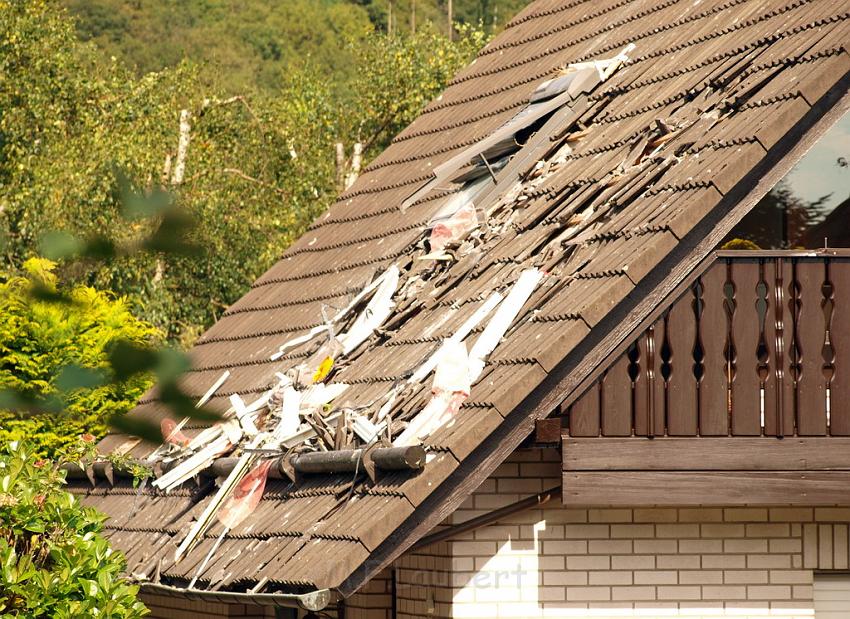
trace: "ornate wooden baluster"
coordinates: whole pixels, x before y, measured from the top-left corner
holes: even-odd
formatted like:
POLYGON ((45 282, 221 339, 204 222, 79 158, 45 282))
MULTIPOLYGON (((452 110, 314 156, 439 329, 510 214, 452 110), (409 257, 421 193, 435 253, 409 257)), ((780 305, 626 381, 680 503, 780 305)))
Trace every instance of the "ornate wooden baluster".
POLYGON ((728 396, 727 365, 724 353, 728 329, 724 306, 724 287, 726 279, 726 263, 719 260, 701 279, 702 292, 701 303, 702 307, 699 319, 699 339, 703 353, 701 365, 702 371, 699 377, 699 426, 701 435, 712 436, 724 436, 728 434, 728 396))
POLYGON ((801 304, 800 299, 800 287, 797 278, 797 262, 792 260, 791 265, 791 277, 789 285, 789 299, 788 303, 792 330, 788 352, 789 356, 789 370, 788 377, 793 388, 793 397, 791 401, 786 400, 786 405, 792 405, 794 417, 794 434, 800 434, 800 411, 798 391, 798 382, 801 372, 801 358, 799 326, 801 304))
POLYGON ((732 265, 730 260, 726 266, 726 277, 723 289, 723 304, 726 321, 724 352, 724 360, 726 384, 725 403, 726 407, 727 427, 732 430, 732 386, 735 380, 737 369, 737 348, 733 328, 733 322, 737 304, 735 283, 732 277, 732 265))
POLYGON ((636 342, 627 349, 627 357, 629 361, 628 368, 628 372, 631 382, 631 412, 632 416, 631 420, 633 432, 636 436, 645 435, 645 418, 642 413, 643 407, 643 403, 639 401, 636 392, 636 386, 641 374, 641 366, 640 349, 636 342))
POLYGON ((795 322, 795 365, 797 396, 797 412, 798 434, 803 435, 826 435, 826 394, 823 373, 823 363, 822 350, 826 331, 825 318, 822 305, 823 296, 824 264, 820 261, 800 260, 795 267, 795 283, 797 316, 795 322))
MULTIPOLYGON (((775 335, 776 359, 775 363, 776 381, 776 397, 777 429, 775 434, 779 437, 783 437, 785 432, 785 401, 784 394, 786 389, 785 364, 785 341, 784 316, 784 287, 782 274, 784 262, 777 260, 775 264, 776 273, 775 302, 775 335)), ((792 426, 792 435, 794 430, 792 426)))
POLYGON ((660 374, 661 358, 658 352, 659 347, 658 342, 663 340, 663 334, 664 324, 662 319, 653 324, 637 341, 637 356, 634 360, 638 370, 635 375, 634 391, 635 413, 635 434, 645 436, 663 435, 664 431, 664 386, 663 381, 657 379, 660 374))
POLYGON ((646 339, 646 362, 645 366, 647 381, 646 397, 647 403, 647 437, 652 438, 655 434, 655 375, 656 352, 655 331, 654 324, 648 328, 646 339))
POLYGON ((765 322, 765 342, 773 348, 769 353, 769 371, 765 380, 764 402, 765 418, 765 434, 783 437, 787 427, 793 435, 793 408, 787 404, 793 404, 793 394, 786 373, 786 368, 788 361, 788 331, 785 327, 785 287, 790 278, 786 276, 786 271, 790 272, 790 267, 788 263, 778 258, 772 262, 772 276, 773 288, 767 298, 769 304, 768 311, 772 319, 765 322))
POLYGON ((698 339, 697 329, 698 293, 699 286, 690 287, 680 300, 675 303, 668 314, 665 333, 669 351, 667 385, 667 421, 668 435, 693 436, 697 434, 698 388, 695 366, 701 364, 701 351, 698 360, 695 356, 695 350, 701 346, 698 339))
POLYGON ((727 294, 727 312, 731 324, 730 335, 730 343, 727 347, 730 370, 730 402, 732 435, 756 436, 761 434, 761 396, 758 367, 759 325, 758 302, 758 290, 760 279, 759 264, 753 261, 736 260, 731 262, 730 268, 731 294, 727 294))
POLYGON ((830 260, 824 260, 824 282, 821 289, 822 293, 821 305, 824 316, 824 339, 821 354, 823 361, 822 370, 824 381, 827 433, 831 434, 831 386, 834 374, 835 351, 832 342, 832 324, 834 305, 834 289, 830 275, 830 260))
POLYGON ((832 316, 831 340, 834 351, 834 373, 830 387, 831 409, 830 432, 836 436, 850 436, 850 260, 837 258, 831 260, 830 277, 833 287, 834 310, 832 316))
POLYGON ((602 380, 602 435, 607 436, 630 436, 632 432, 632 380, 629 375, 629 369, 630 361, 627 354, 623 354, 605 374, 602 380))
POLYGON ((767 424, 765 402, 766 384, 770 375, 770 359, 766 325, 769 319, 768 312, 768 287, 765 274, 766 266, 763 261, 759 261, 759 270, 758 297, 756 303, 759 320, 759 334, 757 352, 757 371, 759 379, 760 411, 762 429, 766 432, 767 424))

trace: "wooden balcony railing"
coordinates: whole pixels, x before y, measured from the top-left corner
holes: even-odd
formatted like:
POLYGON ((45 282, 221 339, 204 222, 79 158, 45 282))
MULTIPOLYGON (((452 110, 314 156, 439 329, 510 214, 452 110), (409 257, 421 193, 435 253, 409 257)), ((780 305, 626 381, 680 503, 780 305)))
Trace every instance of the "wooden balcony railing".
POLYGON ((850 250, 829 250, 816 252, 717 252, 715 261, 665 308, 652 325, 636 335, 610 366, 567 410, 569 434, 574 437, 679 436, 850 436, 850 250))

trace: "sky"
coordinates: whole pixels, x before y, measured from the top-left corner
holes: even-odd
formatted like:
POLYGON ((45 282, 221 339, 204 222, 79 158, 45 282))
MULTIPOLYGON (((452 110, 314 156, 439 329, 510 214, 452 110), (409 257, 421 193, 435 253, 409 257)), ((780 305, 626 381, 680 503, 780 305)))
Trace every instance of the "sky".
POLYGON ((837 206, 850 195, 850 112, 848 112, 822 137, 784 179, 790 186, 796 195, 806 201, 814 201, 827 194, 832 194, 824 206, 830 211, 837 206), (841 167, 838 162, 839 158, 844 158, 847 167, 841 167))

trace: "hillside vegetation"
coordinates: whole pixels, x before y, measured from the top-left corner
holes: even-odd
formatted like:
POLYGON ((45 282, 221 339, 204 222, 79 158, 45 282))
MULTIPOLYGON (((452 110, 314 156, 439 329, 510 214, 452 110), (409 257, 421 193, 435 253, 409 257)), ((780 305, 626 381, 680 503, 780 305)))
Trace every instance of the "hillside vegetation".
MULTIPOLYGON (((340 32, 338 41, 351 68, 343 82, 335 82, 308 53, 275 74, 275 87, 251 87, 237 94, 206 79, 214 69, 204 58, 187 58, 156 72, 141 75, 93 44, 79 41, 76 21, 53 0, 0 0, 0 207, 0 269, 17 274, 26 258, 52 252, 49 232, 61 230, 82 238, 102 237, 105 245, 131 245, 150 231, 148 220, 128 221, 121 216, 122 200, 136 192, 151 196, 165 189, 195 222, 192 241, 204 249, 203 255, 159 257, 118 252, 106 262, 60 263, 56 272, 64 282, 94 286, 127 298, 135 315, 161 329, 169 340, 187 345, 247 288, 336 196, 335 143, 342 142, 349 161, 355 141, 366 145, 365 161, 377 154, 481 47, 487 38, 480 29, 459 28, 452 42, 429 26, 390 37, 372 30, 367 7, 345 3, 304 1, 304 14, 288 21, 307 24, 322 6, 325 26, 352 24, 359 37, 340 32), (178 166, 181 116, 185 121, 186 154, 178 166), (347 20, 330 20, 335 10, 347 20)), ((146 12, 174 28, 173 39, 191 41, 209 25, 219 3, 209 0, 185 35, 175 32, 191 18, 166 20, 155 8, 174 4, 163 0, 86 0, 89 6, 114 4, 111 17, 117 20, 125 5, 146 12)), ((226 34, 239 37, 248 22, 220 19, 220 38, 210 35, 210 48, 230 49, 226 34)), ((233 46, 234 59, 248 67, 253 64, 233 46)), ((116 40, 116 46, 136 45, 126 33, 116 40)))
MULTIPOLYGON (((374 32, 408 33, 430 27, 444 35, 448 30, 448 0, 62 0, 77 19, 77 30, 81 39, 92 42, 140 74, 175 66, 187 58, 207 66, 202 76, 205 82, 217 84, 232 94, 254 88, 272 91, 281 87, 288 73, 309 64, 342 90, 358 69, 350 43, 364 40, 374 32)), ((526 0, 453 0, 453 21, 457 24, 474 25, 490 35, 526 4, 526 0)))

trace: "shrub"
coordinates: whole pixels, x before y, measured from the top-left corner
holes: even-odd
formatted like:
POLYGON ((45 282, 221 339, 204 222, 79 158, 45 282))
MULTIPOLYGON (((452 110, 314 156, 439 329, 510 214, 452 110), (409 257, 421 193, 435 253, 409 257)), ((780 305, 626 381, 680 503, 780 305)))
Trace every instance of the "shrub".
POLYGON ((129 584, 121 575, 125 565, 122 555, 111 550, 101 531, 104 518, 93 509, 84 507, 69 493, 63 490, 64 473, 57 465, 38 459, 33 448, 13 441, 0 452, 0 616, 75 618, 83 617, 134 618, 146 615, 148 610, 136 598, 138 587, 129 584))
POLYGON ((70 369, 85 368, 108 374, 110 346, 119 341, 149 346, 158 335, 154 328, 132 316, 125 299, 84 286, 65 289, 57 284, 52 262, 42 259, 30 259, 25 264, 26 276, 9 278, 0 285, 0 390, 10 390, 32 399, 57 398, 62 412, 56 415, 29 416, 21 412, 0 411, 0 443, 26 438, 34 443, 40 456, 52 456, 82 433, 90 433, 98 437, 104 434, 108 419, 128 411, 151 383, 149 375, 138 375, 121 382, 107 381, 65 390, 70 369), (65 294, 71 303, 58 303, 33 293, 37 290, 65 294))

